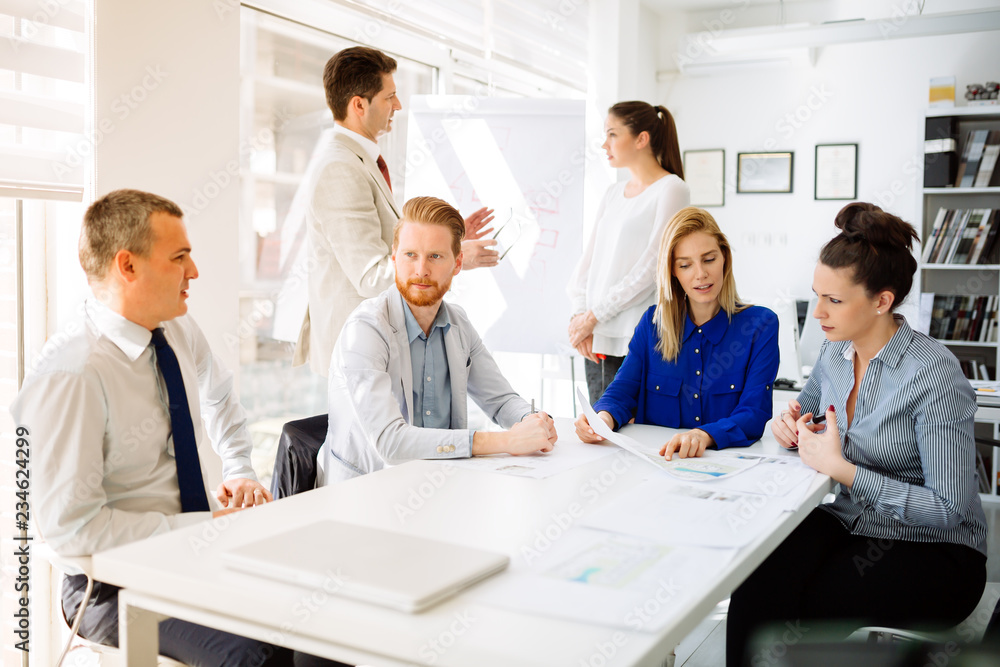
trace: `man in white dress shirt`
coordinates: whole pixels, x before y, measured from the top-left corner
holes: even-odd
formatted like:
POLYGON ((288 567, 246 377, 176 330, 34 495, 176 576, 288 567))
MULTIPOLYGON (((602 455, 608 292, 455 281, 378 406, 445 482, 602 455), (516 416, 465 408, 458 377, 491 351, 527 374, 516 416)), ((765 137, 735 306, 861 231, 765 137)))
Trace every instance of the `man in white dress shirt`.
MULTIPOLYGON (((186 313, 189 282, 198 277, 180 210, 173 202, 145 192, 118 189, 96 201, 85 214, 80 241, 80 259, 95 297, 86 301, 78 318, 48 340, 11 409, 16 423, 28 429, 33 439, 32 480, 36 523, 47 543, 61 556, 85 556, 269 501, 270 493, 257 480, 250 462, 252 444, 243 410, 233 392, 233 376, 213 354, 201 330, 186 313), (223 481, 212 495, 205 489, 205 463, 212 457, 222 457, 223 481)), ((193 665, 293 665, 292 651, 169 618, 160 625, 160 653, 193 665)), ((79 633, 94 642, 118 645, 117 587, 96 581, 79 633)), ((63 608, 67 618, 74 619, 84 594, 85 577, 68 577, 63 588, 63 608)), ((333 664, 306 656, 300 664, 333 664)))
POLYGON ((378 296, 363 303, 349 317, 334 350, 329 377, 329 431, 319 455, 318 484, 331 484, 413 459, 445 459, 497 453, 526 454, 550 451, 557 440, 553 419, 544 413, 532 413, 530 405, 512 389, 461 308, 443 301, 453 278, 462 269, 464 224, 456 208, 434 197, 417 197, 406 203, 392 243, 395 284, 378 296), (467 397, 471 397, 490 418, 508 431, 500 432, 468 430, 467 397))
MULTIPOLYGON (((393 228, 399 217, 386 162, 380 154, 377 138, 391 131, 394 113, 401 109, 393 76, 397 61, 378 50, 361 46, 344 49, 333 56, 325 66, 323 83, 335 123, 333 134, 323 136, 321 149, 320 170, 306 213, 309 258, 308 305, 296 347, 292 365, 308 362, 313 373, 327 375, 332 349, 348 316, 364 299, 377 296, 393 283, 393 267, 389 257, 393 228)), ((498 251, 488 248, 497 242, 484 237, 492 229, 484 228, 492 219, 492 210, 483 208, 468 217, 465 245, 466 269, 495 266, 499 260, 498 251)))

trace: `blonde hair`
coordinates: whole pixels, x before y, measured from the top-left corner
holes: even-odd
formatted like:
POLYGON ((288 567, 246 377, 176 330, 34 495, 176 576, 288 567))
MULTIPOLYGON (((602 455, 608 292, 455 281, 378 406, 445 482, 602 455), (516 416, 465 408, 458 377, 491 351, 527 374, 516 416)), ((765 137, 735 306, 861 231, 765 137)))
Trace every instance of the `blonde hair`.
POLYGON ((183 211, 172 201, 150 193, 131 189, 119 189, 111 192, 97 200, 89 207, 84 216, 78 248, 80 263, 90 281, 98 281, 104 278, 116 254, 123 249, 143 258, 149 255, 154 239, 150 218, 155 213, 162 212, 179 218, 183 218, 183 211))
POLYGON ((732 315, 749 307, 738 295, 733 274, 731 248, 727 239, 710 213, 697 207, 687 207, 677 212, 669 222, 661 239, 657 269, 657 302, 653 321, 658 330, 659 338, 656 348, 666 362, 675 361, 680 352, 682 335, 688 310, 686 296, 677 278, 673 275, 674 255, 677 246, 682 239, 695 232, 704 232, 714 237, 719 246, 724 262, 724 271, 721 291, 719 295, 720 306, 731 320, 732 315))
POLYGON ((458 210, 446 202, 438 198, 427 196, 411 198, 404 204, 401 217, 394 227, 392 247, 393 252, 397 249, 400 229, 405 222, 414 222, 439 225, 449 228, 452 234, 452 248, 454 257, 457 258, 461 252, 461 244, 465 234, 465 222, 458 210))

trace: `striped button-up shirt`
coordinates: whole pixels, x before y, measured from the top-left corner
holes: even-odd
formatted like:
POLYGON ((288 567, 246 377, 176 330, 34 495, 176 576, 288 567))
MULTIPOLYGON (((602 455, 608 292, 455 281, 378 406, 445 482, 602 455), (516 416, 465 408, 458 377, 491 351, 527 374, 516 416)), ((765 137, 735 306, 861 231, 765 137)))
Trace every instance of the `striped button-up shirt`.
POLYGON ((967 545, 985 554, 987 529, 978 489, 973 423, 976 407, 974 393, 954 356, 941 344, 914 330, 898 315, 899 329, 868 365, 858 391, 852 424, 848 428, 846 404, 854 384, 854 348, 850 341, 824 343, 814 370, 798 399, 804 412, 819 413, 834 405, 845 459, 858 466, 852 488, 842 487, 834 502, 824 506, 855 535, 920 542, 943 542, 967 545))

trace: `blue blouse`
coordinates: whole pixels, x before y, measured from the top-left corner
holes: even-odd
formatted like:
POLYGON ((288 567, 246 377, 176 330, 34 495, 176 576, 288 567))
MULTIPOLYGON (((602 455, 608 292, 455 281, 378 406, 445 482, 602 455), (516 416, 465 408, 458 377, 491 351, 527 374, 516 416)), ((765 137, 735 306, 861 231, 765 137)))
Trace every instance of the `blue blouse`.
POLYGON ((777 316, 766 307, 752 306, 733 315, 731 321, 724 310, 699 328, 687 318, 677 360, 668 363, 656 349, 659 337, 653 318, 656 306, 652 306, 644 314, 635 330, 623 366, 593 409, 608 411, 618 425, 624 424, 634 417, 637 423, 677 428, 699 428, 712 436, 718 449, 749 445, 760 438, 772 413, 772 387, 779 365, 777 316))

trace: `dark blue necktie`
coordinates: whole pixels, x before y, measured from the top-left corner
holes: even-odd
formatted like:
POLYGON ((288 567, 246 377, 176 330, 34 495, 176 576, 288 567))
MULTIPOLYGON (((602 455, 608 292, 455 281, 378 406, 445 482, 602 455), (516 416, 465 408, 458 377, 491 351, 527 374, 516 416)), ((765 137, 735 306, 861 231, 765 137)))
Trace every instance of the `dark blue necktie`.
POLYGON ((177 357, 165 338, 163 328, 152 329, 152 343, 155 347, 157 362, 167 387, 174 448, 182 508, 182 512, 203 511, 210 511, 201 470, 194 429, 182 376, 177 357))

